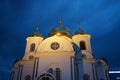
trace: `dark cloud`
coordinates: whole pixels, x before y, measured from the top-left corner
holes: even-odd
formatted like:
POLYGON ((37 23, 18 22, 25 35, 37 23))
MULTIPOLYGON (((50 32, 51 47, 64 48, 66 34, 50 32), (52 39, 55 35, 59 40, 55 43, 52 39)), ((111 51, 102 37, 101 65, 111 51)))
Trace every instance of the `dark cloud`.
POLYGON ((120 63, 118 63, 120 53, 119 55, 120 51, 119 52, 120 44, 119 42, 120 40, 119 36, 120 38, 119 32, 120 34, 119 29, 120 28, 114 28, 116 29, 112 29, 114 30, 108 33, 110 34, 106 34, 93 40, 92 44, 93 43, 94 44, 93 49, 95 50, 93 50, 95 55, 98 56, 98 55, 105 56, 108 60, 109 66, 111 70, 112 68, 113 67, 119 68, 120 66, 119 67, 120 63))

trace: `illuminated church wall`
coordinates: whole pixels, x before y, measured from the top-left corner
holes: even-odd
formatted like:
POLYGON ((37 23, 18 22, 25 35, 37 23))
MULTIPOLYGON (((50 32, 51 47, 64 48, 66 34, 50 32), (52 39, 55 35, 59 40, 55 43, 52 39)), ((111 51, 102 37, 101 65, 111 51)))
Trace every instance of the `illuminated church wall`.
POLYGON ((93 55, 91 48, 90 39, 90 35, 85 33, 79 26, 78 30, 74 33, 74 35, 71 34, 68 28, 62 25, 62 21, 60 19, 58 26, 57 26, 52 29, 51 30, 48 37, 46 38, 45 38, 40 34, 38 33, 38 29, 37 27, 36 31, 26 38, 26 46, 25 53, 22 59, 19 59, 14 62, 11 73, 11 80, 109 80, 108 69, 108 65, 105 59, 103 58, 96 59, 93 55))

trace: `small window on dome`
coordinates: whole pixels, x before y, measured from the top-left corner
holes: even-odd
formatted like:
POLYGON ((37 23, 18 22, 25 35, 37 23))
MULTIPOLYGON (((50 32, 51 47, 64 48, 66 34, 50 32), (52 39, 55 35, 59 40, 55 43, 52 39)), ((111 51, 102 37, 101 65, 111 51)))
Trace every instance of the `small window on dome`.
POLYGON ((30 52, 33 52, 35 49, 35 43, 32 43, 30 48, 30 52))
POLYGON ((81 40, 80 45, 81 50, 86 50, 86 46, 84 41, 82 41, 81 40))

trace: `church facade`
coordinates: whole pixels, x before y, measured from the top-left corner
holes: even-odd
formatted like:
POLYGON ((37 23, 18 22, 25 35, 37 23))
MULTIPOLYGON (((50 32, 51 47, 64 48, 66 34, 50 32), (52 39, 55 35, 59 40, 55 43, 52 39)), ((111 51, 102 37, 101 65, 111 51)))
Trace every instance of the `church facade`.
POLYGON ((12 68, 10 80, 109 80, 108 68, 108 64, 106 60, 102 57, 97 59, 93 56, 91 48, 90 39, 90 34, 87 34, 79 27, 77 31, 72 35, 67 27, 63 26, 61 21, 60 19, 58 26, 54 27, 49 33, 48 37, 44 39, 44 37, 40 34, 38 32, 38 27, 37 30, 35 32, 26 38, 26 47, 24 56, 22 58, 15 61, 12 68))

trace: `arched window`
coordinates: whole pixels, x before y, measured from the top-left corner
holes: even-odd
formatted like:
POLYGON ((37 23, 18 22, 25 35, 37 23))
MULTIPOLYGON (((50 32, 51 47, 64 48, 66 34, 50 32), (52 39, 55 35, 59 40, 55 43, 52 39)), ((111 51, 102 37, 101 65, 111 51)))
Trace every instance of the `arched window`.
POLYGON ((30 52, 33 52, 35 49, 35 43, 32 43, 30 48, 30 52))
POLYGON ((56 80, 61 80, 61 73, 60 68, 56 68, 56 80))
POLYGON ((31 76, 30 75, 26 75, 25 78, 25 80, 31 80, 31 76))
POLYGON ((51 74, 46 73, 41 75, 39 76, 41 77, 37 77, 39 78, 35 80, 57 80, 55 79, 54 78, 51 74))
POLYGON ((53 74, 53 69, 51 67, 49 70, 49 73, 53 74))
POLYGON ((90 78, 88 74, 84 74, 83 76, 83 80, 90 80, 90 78))
POLYGON ((81 40, 80 45, 81 50, 86 50, 86 46, 84 41, 82 41, 81 40))

